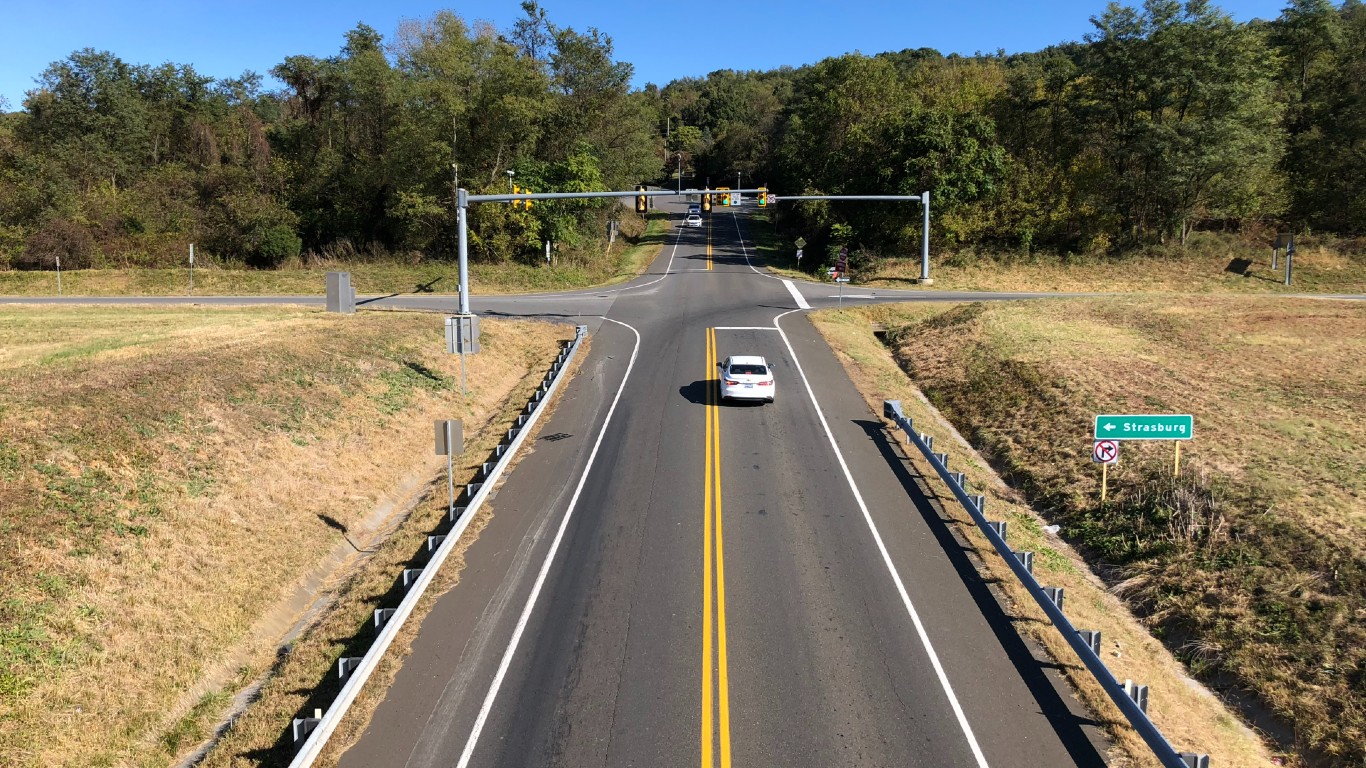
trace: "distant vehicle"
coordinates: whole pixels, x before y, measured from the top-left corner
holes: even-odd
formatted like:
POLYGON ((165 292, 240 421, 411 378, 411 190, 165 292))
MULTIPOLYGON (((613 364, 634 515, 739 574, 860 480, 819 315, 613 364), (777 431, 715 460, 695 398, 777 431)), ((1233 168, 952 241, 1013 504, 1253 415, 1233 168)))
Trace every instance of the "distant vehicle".
POLYGON ((773 403, 776 388, 773 372, 763 356, 738 355, 729 357, 717 365, 721 370, 719 385, 721 400, 760 400, 773 403))
POLYGON ((689 204, 687 212, 689 214, 702 214, 702 208, 700 203, 693 203, 689 204))
POLYGON ((689 214, 684 221, 685 226, 692 227, 699 227, 703 226, 703 220, 699 214, 689 214))

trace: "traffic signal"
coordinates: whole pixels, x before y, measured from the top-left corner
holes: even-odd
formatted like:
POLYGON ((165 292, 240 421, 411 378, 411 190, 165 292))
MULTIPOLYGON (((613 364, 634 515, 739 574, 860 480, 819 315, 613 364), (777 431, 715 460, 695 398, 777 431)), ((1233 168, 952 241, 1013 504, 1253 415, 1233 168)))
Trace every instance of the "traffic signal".
POLYGON ((759 187, 757 197, 757 206, 763 207, 767 205, 767 191, 765 187, 759 187))
MULTIPOLYGON (((522 200, 513 200, 511 204, 515 207, 524 207, 529 210, 533 206, 533 201, 528 199, 522 200)), ((514 195, 523 194, 531 194, 531 190, 528 188, 520 188, 514 185, 512 190, 514 195)))
MULTIPOLYGON (((638 194, 636 197, 635 209, 637 213, 644 214, 647 212, 647 196, 643 194, 638 194)), ((646 188, 642 185, 636 185, 636 192, 644 192, 646 188)))
POLYGON ((711 190, 705 190, 701 197, 701 207, 704 212, 710 212, 712 207, 712 196, 709 192, 711 190))

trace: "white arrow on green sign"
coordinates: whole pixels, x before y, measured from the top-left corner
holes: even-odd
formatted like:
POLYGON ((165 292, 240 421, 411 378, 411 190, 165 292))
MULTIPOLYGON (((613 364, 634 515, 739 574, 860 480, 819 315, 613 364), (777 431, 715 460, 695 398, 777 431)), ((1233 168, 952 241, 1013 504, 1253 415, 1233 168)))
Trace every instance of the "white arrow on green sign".
POLYGON ((1096 415, 1095 421, 1094 439, 1099 440, 1189 440, 1193 438, 1193 416, 1189 415, 1096 415))

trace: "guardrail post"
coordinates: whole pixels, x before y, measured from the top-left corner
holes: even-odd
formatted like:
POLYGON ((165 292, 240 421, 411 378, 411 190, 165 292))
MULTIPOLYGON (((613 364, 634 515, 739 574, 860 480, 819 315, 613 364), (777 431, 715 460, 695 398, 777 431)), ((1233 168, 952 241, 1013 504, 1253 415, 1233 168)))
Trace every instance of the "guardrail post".
POLYGON ((381 629, 392 617, 396 609, 390 608, 380 608, 375 610, 374 621, 374 626, 376 630, 381 629))
POLYGON ((479 490, 483 483, 471 483, 466 486, 465 497, 467 501, 472 500, 479 490))
POLYGON ((338 672, 339 680, 343 682, 349 677, 352 672, 359 664, 364 657, 342 657, 338 659, 338 672))
POLYGON ((465 513, 467 507, 455 507, 450 513, 449 518, 449 522, 454 523, 465 513))
POLYGON ((1050 601, 1054 603, 1059 609, 1063 609, 1063 604, 1065 593, 1064 587, 1042 587, 1043 591, 1050 601))
POLYGON ((932 451, 933 449, 933 436, 925 433, 921 433, 920 437, 922 442, 924 442, 927 448, 932 451))
POLYGON ((446 535, 429 535, 427 538, 427 549, 428 553, 434 552, 444 541, 446 535))
POLYGON ((999 537, 1004 541, 1006 540, 1007 532, 1007 521, 988 521, 987 525, 996 532, 999 537))
POLYGON ((322 709, 315 709, 313 717, 297 718, 292 719, 292 731, 293 743, 297 744, 304 740, 318 725, 321 721, 322 715, 322 709))
POLYGON ((1200 754, 1184 752, 1178 755, 1188 768, 1209 768, 1210 762, 1208 754, 1200 754))
POLYGON ((1014 553, 1016 557, 1028 572, 1032 574, 1032 570, 1034 555, 1033 551, 1022 551, 1014 553))
POLYGON ((948 469, 948 454, 945 452, 937 452, 933 455, 940 465, 946 470, 948 469))
POLYGON ((1101 631, 1097 630, 1079 630, 1078 634, 1084 643, 1089 646, 1094 654, 1099 658, 1101 651, 1101 631))
POLYGON ((967 488, 966 483, 966 476, 964 472, 951 473, 955 483, 962 489, 966 491, 967 488))
POLYGON ((1132 680, 1126 679, 1123 687, 1125 692, 1146 715, 1148 706, 1148 686, 1135 684, 1132 680))
MULTIPOLYGON (((975 495, 971 497, 974 505, 979 513, 980 514, 984 513, 985 509, 985 502, 986 500, 984 495, 975 495)), ((1004 534, 1001 535, 1004 539, 1004 534)))
POLYGON ((402 585, 406 590, 411 586, 422 573, 422 569, 418 568, 419 569, 404 569, 402 573, 402 585))

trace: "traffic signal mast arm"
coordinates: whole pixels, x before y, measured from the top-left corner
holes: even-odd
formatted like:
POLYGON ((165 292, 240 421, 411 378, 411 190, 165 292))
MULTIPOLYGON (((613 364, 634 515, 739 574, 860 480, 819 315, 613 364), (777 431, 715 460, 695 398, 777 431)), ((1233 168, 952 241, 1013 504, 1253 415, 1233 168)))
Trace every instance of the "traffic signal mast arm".
MULTIPOLYGON (((588 199, 593 198, 610 198, 633 197, 640 195, 652 197, 660 197, 664 196, 679 197, 704 194, 702 189, 685 189, 680 191, 676 190, 662 190, 562 193, 536 193, 518 194, 466 195, 465 199, 468 203, 489 202, 506 202, 516 200, 588 199)), ((744 190, 732 190, 733 192, 757 194, 759 189, 746 189, 744 190)))

